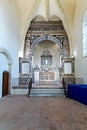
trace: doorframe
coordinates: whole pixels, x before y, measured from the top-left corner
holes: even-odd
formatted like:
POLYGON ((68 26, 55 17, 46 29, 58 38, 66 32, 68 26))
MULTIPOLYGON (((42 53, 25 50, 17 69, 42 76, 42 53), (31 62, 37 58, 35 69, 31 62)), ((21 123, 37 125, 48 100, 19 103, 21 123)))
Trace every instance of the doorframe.
MULTIPOLYGON (((6 57, 8 65, 9 78, 9 82, 8 93, 10 94, 11 93, 12 85, 12 66, 13 62, 12 58, 10 54, 7 50, 8 49, 2 48, 0 48, 0 54, 2 54, 6 57)), ((1 81, 0 82, 1 82, 0 86, 1 90, 2 90, 2 78, 1 77, 0 79, 1 81)), ((2 97, 2 91, 1 92, 0 97, 2 97)), ((2 77, 2 73, 1 76, 2 77)))

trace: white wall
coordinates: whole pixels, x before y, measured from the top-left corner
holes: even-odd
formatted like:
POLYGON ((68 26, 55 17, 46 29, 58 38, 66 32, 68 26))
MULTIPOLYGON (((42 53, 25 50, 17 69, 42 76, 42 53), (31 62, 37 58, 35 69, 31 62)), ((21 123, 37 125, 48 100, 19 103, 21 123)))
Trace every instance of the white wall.
MULTIPOLYGON (((11 76, 12 74, 12 77, 17 77, 18 75, 19 70, 18 65, 19 67, 18 62, 18 53, 21 47, 20 32, 19 16, 18 15, 16 4, 14 0, 0 0, 0 48, 5 48, 11 56, 13 61, 11 76)), ((8 61, 5 56, 4 54, 0 53, 0 96, 1 98, 2 84, 2 73, 3 71, 8 69, 8 61)))
POLYGON ((0 97, 2 97, 2 85, 3 79, 2 81, 3 77, 3 71, 8 71, 8 65, 6 57, 2 54, 0 54, 0 97))
MULTIPOLYGON (((17 9, 16 4, 14 0, 0 0, 0 47, 3 48, 7 49, 7 50, 12 57, 13 61, 12 72, 12 76, 15 77, 18 75, 18 52, 20 49, 21 42, 20 37, 20 30, 19 19, 17 9)), ((4 64, 5 63, 0 62, 0 66, 4 64)), ((1 71, 1 67, 0 69, 1 71)))
POLYGON ((87 83, 87 57, 83 58, 83 50, 82 35, 82 21, 84 10, 87 9, 87 0, 82 1, 78 2, 80 1, 78 0, 76 11, 74 22, 73 31, 73 37, 72 35, 73 43, 72 41, 73 45, 72 43, 73 47, 73 55, 75 52, 76 57, 75 55, 75 68, 76 76, 77 78, 82 77, 84 81, 84 83, 87 83))

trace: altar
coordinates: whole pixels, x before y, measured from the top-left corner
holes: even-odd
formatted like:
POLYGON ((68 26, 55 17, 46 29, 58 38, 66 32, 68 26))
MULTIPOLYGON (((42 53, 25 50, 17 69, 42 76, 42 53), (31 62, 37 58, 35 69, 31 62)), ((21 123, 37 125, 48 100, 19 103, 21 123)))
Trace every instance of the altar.
POLYGON ((47 81, 45 80, 49 81, 54 80, 54 72, 39 72, 39 80, 42 81, 47 81))
POLYGON ((51 83, 55 84, 59 79, 60 81, 60 77, 59 70, 61 68, 57 65, 53 65, 53 56, 50 52, 50 51, 46 49, 46 51, 45 49, 40 57, 41 57, 41 66, 36 65, 34 68, 34 83, 41 84, 53 84, 51 83))
POLYGON ((52 84, 58 83, 56 82, 60 80, 60 78, 59 71, 46 71, 48 72, 44 71, 34 71, 34 83, 37 84, 42 84, 40 83, 45 84, 51 84, 54 83, 52 84))

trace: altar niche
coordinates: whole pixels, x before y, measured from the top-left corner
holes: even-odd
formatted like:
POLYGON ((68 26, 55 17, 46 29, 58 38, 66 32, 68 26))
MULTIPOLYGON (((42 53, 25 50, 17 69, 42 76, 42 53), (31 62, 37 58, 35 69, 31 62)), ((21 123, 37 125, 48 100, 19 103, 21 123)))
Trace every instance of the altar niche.
POLYGON ((38 44, 35 48, 34 55, 34 66, 35 64, 34 69, 34 83, 37 84, 48 84, 46 85, 56 84, 60 78, 59 70, 60 68, 60 50, 59 46, 54 43, 50 41, 43 41, 39 43, 38 44))
POLYGON ((48 66, 52 65, 52 57, 53 57, 50 52, 50 51, 46 49, 47 50, 44 50, 42 55, 41 56, 41 66, 46 65, 44 66, 48 66))

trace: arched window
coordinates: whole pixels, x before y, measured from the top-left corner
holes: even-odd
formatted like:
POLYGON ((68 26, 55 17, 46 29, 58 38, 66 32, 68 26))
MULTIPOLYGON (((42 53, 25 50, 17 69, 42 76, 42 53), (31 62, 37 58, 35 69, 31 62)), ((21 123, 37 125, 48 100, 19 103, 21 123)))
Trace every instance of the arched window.
POLYGON ((83 57, 87 56, 87 11, 86 9, 83 16, 82 27, 83 39, 83 57))

